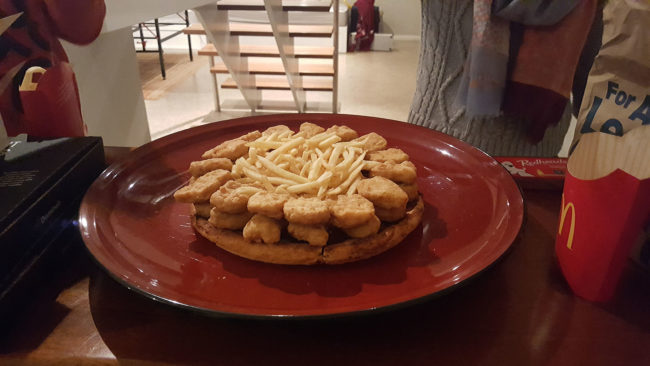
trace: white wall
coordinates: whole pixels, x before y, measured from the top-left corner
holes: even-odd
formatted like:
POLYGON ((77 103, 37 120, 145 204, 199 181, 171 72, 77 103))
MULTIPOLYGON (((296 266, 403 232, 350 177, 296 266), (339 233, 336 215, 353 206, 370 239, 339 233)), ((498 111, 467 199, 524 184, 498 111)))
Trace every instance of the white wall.
MULTIPOLYGON (((381 14, 380 33, 392 33, 395 39, 419 39, 421 32, 421 0, 375 0, 375 6, 378 6, 381 14)), ((352 0, 347 2, 353 4, 352 0)))
POLYGON ((136 23, 214 1, 208 0, 106 0, 106 16, 100 36, 88 46, 78 46, 62 42, 75 72, 79 90, 82 114, 90 135, 103 137, 105 146, 139 146, 151 140, 143 96, 138 73, 138 69, 131 28, 136 23))
POLYGON ((62 41, 76 76, 81 104, 82 115, 90 136, 102 136, 105 146, 139 146, 151 140, 150 136, 142 91, 138 71, 135 51, 130 42, 131 36, 130 27, 100 34, 98 38, 88 46, 78 46, 62 41))
POLYGON ((185 9, 189 9, 216 1, 212 0, 112 0, 105 0, 107 10, 107 14, 103 26, 103 32, 108 32, 137 24, 139 22, 155 18, 159 18, 185 9))
MULTIPOLYGON (((186 52, 188 48, 187 36, 183 34, 178 34, 178 35, 168 40, 163 43, 163 49, 168 52, 186 52)), ((165 37, 177 31, 184 29, 185 25, 168 25, 166 26, 160 26, 161 37, 165 37)), ((197 51, 206 44, 205 36, 191 35, 193 52, 197 51)), ((159 17, 159 22, 176 23, 180 23, 184 22, 182 18, 175 14, 159 17)), ((143 28, 144 37, 155 35, 155 25, 149 25, 149 30, 143 28)), ((157 44, 156 40, 150 39, 145 41, 147 42, 147 50, 157 50, 157 44)), ((190 24, 200 23, 193 11, 189 11, 190 24)), ((134 45, 138 51, 142 49, 139 39, 134 39, 134 45)), ((132 34, 137 37, 140 34, 136 31, 132 34)), ((153 22, 152 18, 145 21, 148 22, 153 22)))

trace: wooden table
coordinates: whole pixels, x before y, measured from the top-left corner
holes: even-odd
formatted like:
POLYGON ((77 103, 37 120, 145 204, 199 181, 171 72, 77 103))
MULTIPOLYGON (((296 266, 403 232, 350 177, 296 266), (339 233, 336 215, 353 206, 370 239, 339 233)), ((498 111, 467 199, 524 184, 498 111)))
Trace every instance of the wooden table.
MULTIPOLYGON (((650 365, 650 276, 631 264, 624 274, 622 283, 613 301, 605 305, 592 304, 574 296, 564 281, 555 259, 553 250, 561 192, 549 190, 524 190, 527 218, 522 235, 502 261, 468 284, 442 297, 397 310, 365 316, 322 320, 248 320, 206 317, 153 301, 130 291, 113 280, 97 266, 85 251, 77 233, 73 230, 60 239, 72 244, 72 249, 58 266, 60 270, 43 279, 43 287, 14 321, 12 327, 0 330, 0 364, 60 365, 75 364, 122 364, 167 365, 190 364, 229 365, 332 365, 435 364, 468 365, 650 365)), ((109 160, 128 151, 108 149, 109 160)))

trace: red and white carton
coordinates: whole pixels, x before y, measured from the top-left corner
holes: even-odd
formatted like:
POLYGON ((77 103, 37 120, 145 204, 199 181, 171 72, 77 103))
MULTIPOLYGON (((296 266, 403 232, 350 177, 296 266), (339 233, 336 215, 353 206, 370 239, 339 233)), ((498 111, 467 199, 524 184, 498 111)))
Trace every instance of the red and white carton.
POLYGON ((86 127, 82 118, 79 95, 73 70, 67 62, 61 62, 45 70, 39 67, 33 67, 28 69, 19 90, 26 121, 26 131, 29 136, 40 138, 71 137, 81 137, 86 135, 86 127))
POLYGON ((566 171, 567 158, 549 158, 527 157, 498 156, 494 158, 510 173, 513 178, 522 188, 529 189, 542 189, 561 190, 566 171))
POLYGON ((624 267, 633 249, 650 218, 650 126, 644 126, 633 130, 621 137, 603 133, 595 133, 584 135, 568 162, 556 241, 556 254, 564 276, 574 293, 590 301, 605 302, 612 298, 624 267))

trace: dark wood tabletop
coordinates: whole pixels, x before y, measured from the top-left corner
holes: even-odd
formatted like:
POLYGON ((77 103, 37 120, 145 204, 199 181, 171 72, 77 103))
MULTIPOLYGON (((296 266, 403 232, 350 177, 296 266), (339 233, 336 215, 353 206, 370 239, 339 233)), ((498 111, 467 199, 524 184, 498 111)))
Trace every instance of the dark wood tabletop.
MULTIPOLYGON (((50 275, 42 279, 42 286, 5 328, 0 330, 0 364, 59 365, 137 364, 150 365, 206 364, 211 365, 336 365, 340 364, 367 365, 399 364, 404 365, 650 365, 650 276, 630 261, 613 301, 606 304, 594 304, 574 296, 563 278, 554 255, 554 243, 562 191, 525 189, 526 221, 521 235, 504 258, 477 278, 443 296, 396 310, 361 316, 314 320, 253 320, 210 317, 177 308, 148 299, 115 282, 94 263, 75 230, 70 230, 60 239, 71 245, 64 258, 50 275)), ((110 160, 128 151, 108 150, 110 160)))

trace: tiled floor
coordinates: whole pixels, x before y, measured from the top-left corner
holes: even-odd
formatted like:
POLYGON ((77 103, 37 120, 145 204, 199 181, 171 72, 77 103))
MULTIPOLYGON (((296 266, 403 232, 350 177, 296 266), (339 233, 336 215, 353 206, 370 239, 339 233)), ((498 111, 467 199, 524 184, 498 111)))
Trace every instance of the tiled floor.
MULTIPOLYGON (((419 47, 419 41, 396 41, 391 52, 377 51, 341 54, 339 60, 339 93, 340 113, 366 115, 406 121, 415 87, 419 47)), ((147 97, 145 101, 152 139, 155 139, 176 131, 206 123, 249 115, 247 111, 231 111, 214 112, 214 96, 206 57, 197 56, 192 64, 188 62, 187 55, 170 55, 166 56, 167 80, 161 81, 156 57, 151 58, 153 54, 138 54, 143 79, 143 88, 147 97)), ((222 101, 229 98, 237 98, 236 91, 228 91, 220 90, 222 101)), ((322 97, 331 98, 329 92, 322 97)))

